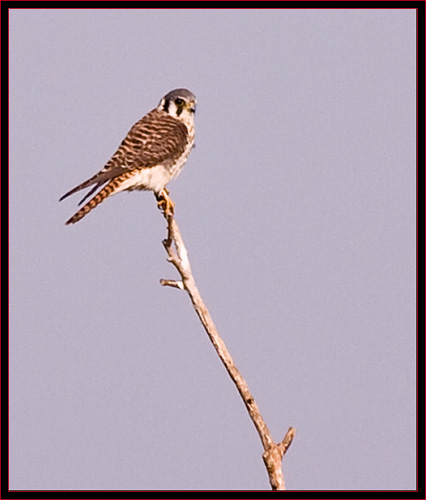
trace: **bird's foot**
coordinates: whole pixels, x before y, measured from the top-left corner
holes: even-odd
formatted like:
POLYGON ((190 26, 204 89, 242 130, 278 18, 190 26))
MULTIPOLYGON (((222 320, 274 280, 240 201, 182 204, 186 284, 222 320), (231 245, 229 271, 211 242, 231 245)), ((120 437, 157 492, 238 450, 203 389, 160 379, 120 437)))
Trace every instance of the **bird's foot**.
POLYGON ((166 216, 170 216, 174 214, 174 207, 175 205, 169 195, 169 191, 165 188, 164 188, 159 192, 161 193, 155 194, 157 201, 158 208, 163 211, 163 212, 166 216))

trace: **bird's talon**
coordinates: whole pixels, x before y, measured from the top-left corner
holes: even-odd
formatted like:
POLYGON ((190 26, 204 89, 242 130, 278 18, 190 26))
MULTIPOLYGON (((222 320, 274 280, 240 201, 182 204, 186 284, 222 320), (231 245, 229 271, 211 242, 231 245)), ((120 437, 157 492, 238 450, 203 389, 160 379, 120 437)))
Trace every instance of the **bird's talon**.
POLYGON ((164 188, 159 194, 157 197, 157 204, 159 209, 167 216, 173 215, 174 213, 174 203, 169 196, 169 194, 168 190, 164 188))

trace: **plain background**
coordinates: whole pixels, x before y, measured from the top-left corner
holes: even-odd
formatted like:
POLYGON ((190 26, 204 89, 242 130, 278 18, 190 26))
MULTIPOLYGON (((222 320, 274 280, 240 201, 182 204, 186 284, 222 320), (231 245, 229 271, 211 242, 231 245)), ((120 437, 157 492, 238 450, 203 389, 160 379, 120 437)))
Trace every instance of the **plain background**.
POLYGON ((292 490, 381 489, 415 489, 416 476, 416 10, 241 10, 172 9, 90 10, 15 9, 10 12, 10 489, 232 489, 269 489, 259 438, 235 389, 219 361, 184 292, 159 286, 160 278, 177 278, 161 244, 167 232, 152 193, 123 193, 107 200, 77 225, 68 228, 63 224, 77 209, 79 194, 59 204, 57 198, 101 169, 134 123, 155 106, 166 92, 183 86, 197 95, 196 145, 181 176, 169 185, 198 286, 223 337, 257 401, 275 440, 280 441, 291 424, 298 433, 283 463, 287 487, 292 490))

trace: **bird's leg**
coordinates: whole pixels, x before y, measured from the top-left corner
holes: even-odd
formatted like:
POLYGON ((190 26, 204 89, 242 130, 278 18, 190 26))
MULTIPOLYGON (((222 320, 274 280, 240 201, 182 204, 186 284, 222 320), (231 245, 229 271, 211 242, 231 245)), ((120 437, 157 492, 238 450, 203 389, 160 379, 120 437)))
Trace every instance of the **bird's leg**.
POLYGON ((174 213, 174 203, 170 197, 167 189, 163 188, 159 193, 155 193, 155 194, 157 201, 158 208, 162 210, 165 215, 173 215, 174 213))

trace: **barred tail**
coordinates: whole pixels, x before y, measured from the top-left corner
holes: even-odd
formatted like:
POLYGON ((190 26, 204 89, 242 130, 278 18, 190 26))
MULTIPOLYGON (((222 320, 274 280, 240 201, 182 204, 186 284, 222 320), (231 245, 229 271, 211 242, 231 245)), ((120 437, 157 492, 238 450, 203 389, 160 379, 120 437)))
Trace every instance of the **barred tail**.
POLYGON ((66 225, 73 224, 79 221, 86 215, 115 191, 119 183, 115 182, 119 179, 117 178, 111 181, 103 188, 87 203, 70 218, 66 223, 66 225))

